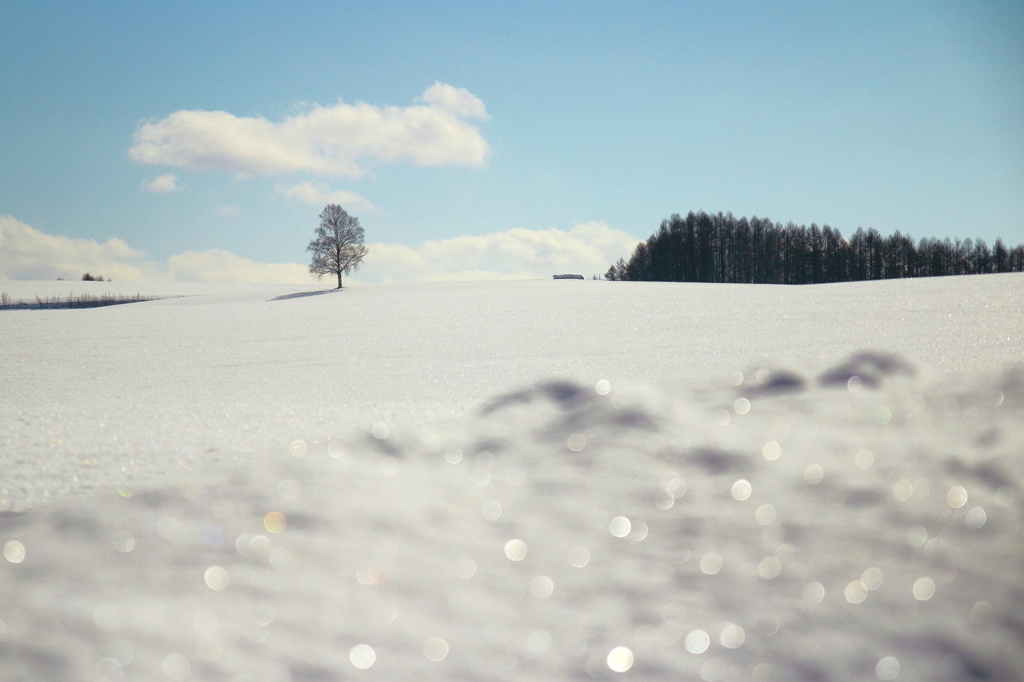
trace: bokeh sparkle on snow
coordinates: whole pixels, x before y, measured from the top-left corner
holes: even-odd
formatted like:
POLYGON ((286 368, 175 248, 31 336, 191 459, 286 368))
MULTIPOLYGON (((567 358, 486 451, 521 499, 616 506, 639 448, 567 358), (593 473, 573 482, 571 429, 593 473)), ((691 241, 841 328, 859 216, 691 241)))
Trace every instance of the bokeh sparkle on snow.
POLYGON ((1008 680, 1024 671, 1024 651, 1017 636, 1021 603, 1020 487, 1024 381, 1011 372, 992 383, 943 389, 903 377, 883 377, 875 388, 852 391, 804 378, 801 389, 767 390, 758 382, 706 390, 685 404, 650 391, 625 398, 565 382, 542 384, 497 400, 449 434, 340 431, 302 414, 274 426, 279 446, 244 462, 202 466, 183 472, 176 486, 85 496, 3 517, 3 678, 299 680, 343 677, 360 668, 398 679, 603 679, 626 673, 648 679, 760 680, 861 678, 955 680, 980 673, 1008 680), (953 398, 972 422, 950 420, 946 407, 953 398), (881 423, 875 416, 880 402, 893 414, 881 423), (733 406, 729 421, 718 418, 721 403, 733 406), (730 448, 721 447, 722 429, 731 431, 730 448), (738 392, 750 405, 735 411, 738 392))

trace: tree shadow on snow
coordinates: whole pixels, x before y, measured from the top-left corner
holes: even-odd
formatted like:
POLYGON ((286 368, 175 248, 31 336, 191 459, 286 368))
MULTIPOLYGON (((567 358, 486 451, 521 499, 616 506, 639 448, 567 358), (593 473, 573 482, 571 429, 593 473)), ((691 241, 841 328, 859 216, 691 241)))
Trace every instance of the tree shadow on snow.
POLYGON ((308 292, 300 292, 278 296, 272 299, 268 299, 271 301, 277 301, 293 299, 334 293, 343 290, 335 288, 335 289, 324 290, 308 292))

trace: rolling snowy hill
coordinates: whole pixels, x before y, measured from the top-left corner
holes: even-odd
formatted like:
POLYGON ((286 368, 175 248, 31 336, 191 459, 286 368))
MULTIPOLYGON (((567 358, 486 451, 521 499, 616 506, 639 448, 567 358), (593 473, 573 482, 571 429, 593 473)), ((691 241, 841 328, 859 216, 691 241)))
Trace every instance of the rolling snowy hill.
POLYGON ((547 281, 370 286, 323 293, 264 286, 5 282, 0 287, 15 299, 87 291, 181 297, 86 310, 0 312, 0 680, 537 680, 541 679, 746 680, 1020 680, 1024 675, 1024 548, 1019 531, 1024 480, 1024 276, 995 275, 798 287, 547 281))

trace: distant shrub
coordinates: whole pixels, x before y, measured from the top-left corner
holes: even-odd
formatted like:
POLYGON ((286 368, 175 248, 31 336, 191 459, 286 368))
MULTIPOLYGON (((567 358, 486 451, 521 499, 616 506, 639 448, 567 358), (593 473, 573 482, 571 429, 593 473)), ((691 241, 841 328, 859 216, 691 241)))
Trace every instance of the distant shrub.
POLYGON ((105 280, 103 276, 94 276, 90 275, 87 271, 82 277, 82 281, 97 281, 101 282, 106 281, 110 281, 109 279, 105 280))

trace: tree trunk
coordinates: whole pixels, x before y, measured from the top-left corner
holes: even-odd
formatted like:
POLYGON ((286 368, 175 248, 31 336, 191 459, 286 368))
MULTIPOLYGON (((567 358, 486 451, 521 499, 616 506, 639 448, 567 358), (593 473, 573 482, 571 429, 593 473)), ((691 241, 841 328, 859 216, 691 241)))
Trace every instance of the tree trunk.
POLYGON ((339 270, 339 272, 337 272, 338 280, 338 287, 336 288, 341 289, 342 287, 342 274, 339 270))

